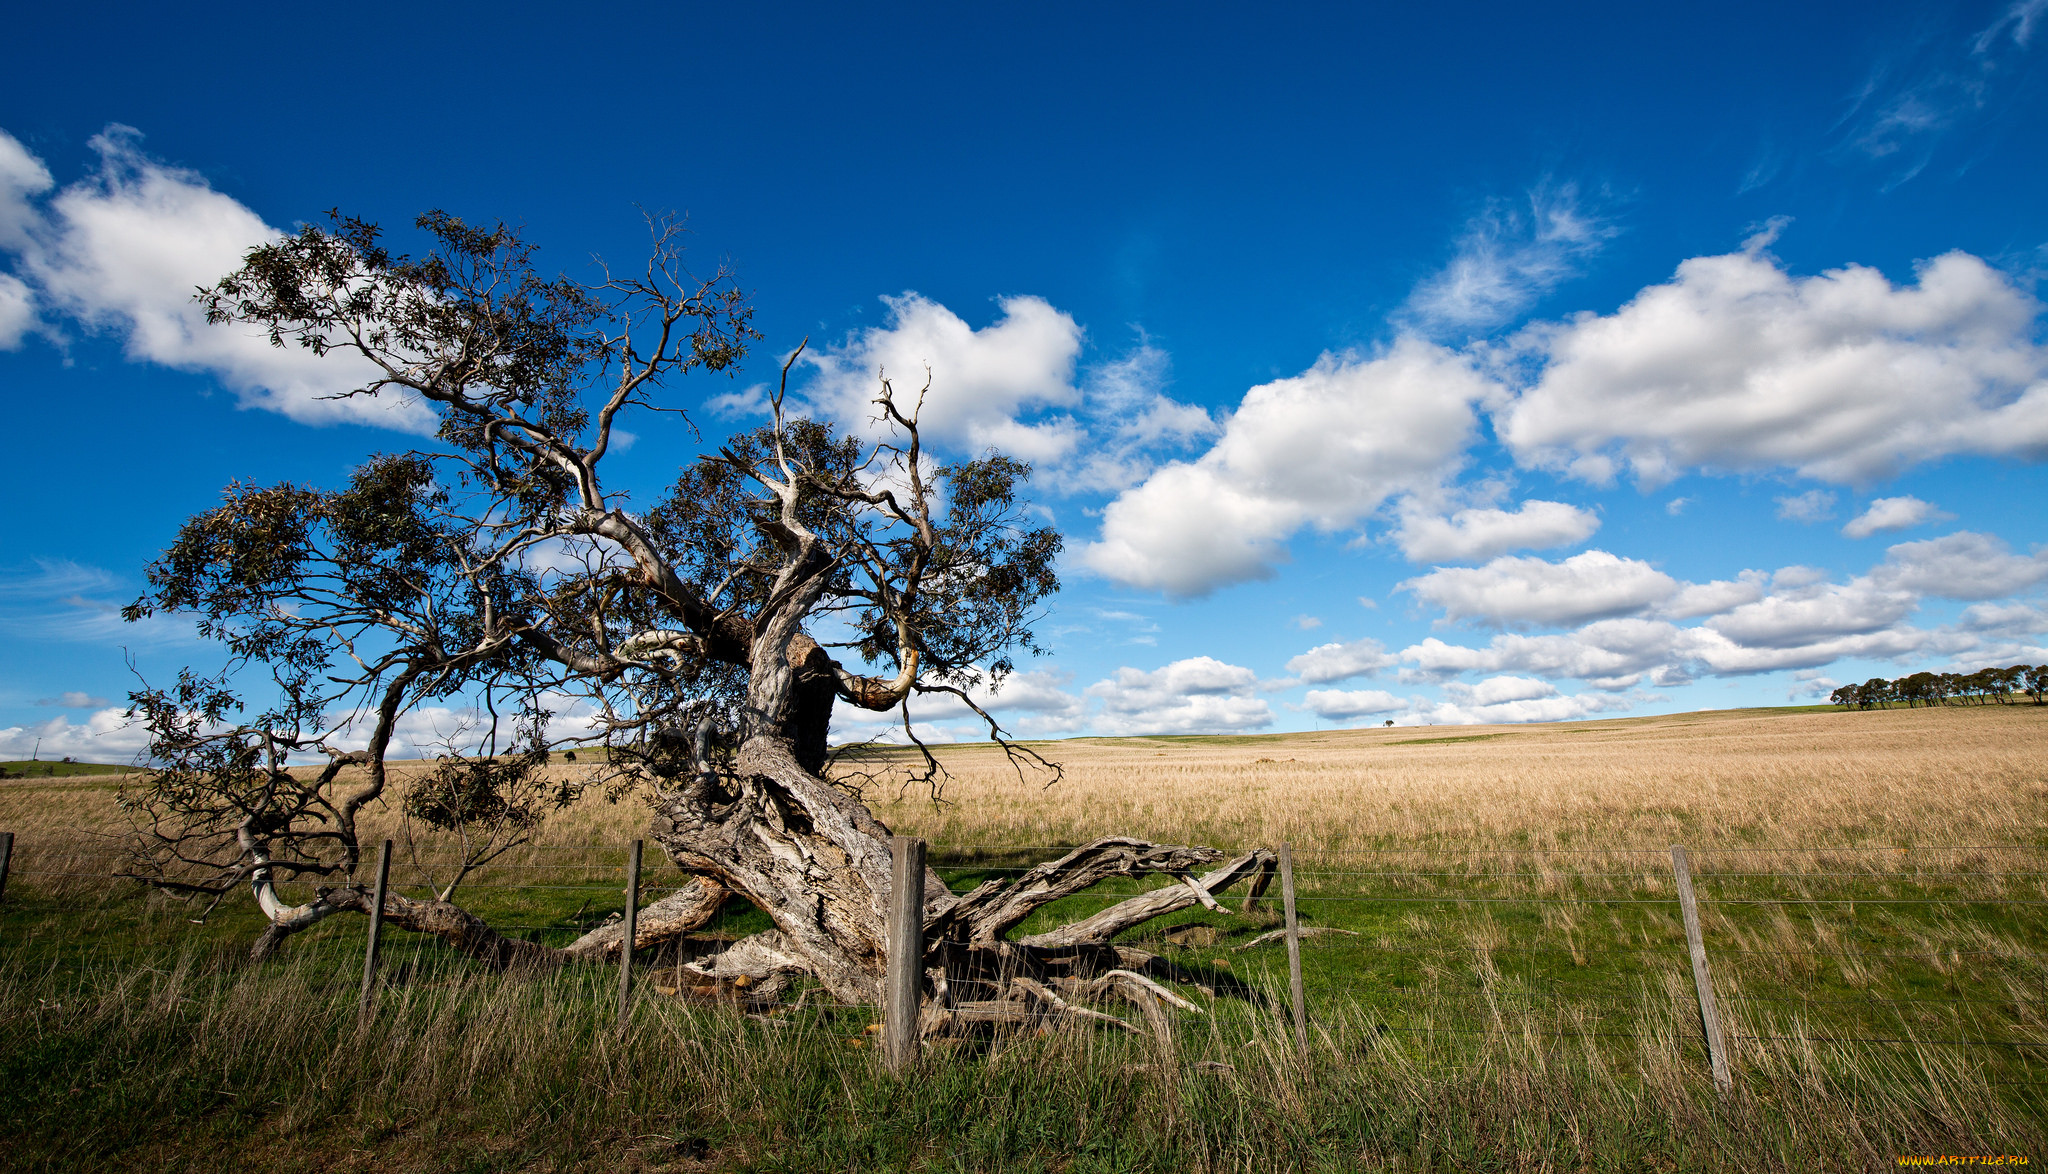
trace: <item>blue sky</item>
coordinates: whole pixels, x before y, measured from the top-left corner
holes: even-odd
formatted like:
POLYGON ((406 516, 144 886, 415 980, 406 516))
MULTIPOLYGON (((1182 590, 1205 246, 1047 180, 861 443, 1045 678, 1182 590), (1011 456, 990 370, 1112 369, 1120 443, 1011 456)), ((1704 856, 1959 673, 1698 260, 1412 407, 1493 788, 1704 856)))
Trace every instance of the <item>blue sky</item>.
MULTIPOLYGON (((1037 464, 1036 502, 1066 533, 1065 589, 1041 627, 1051 651, 993 701, 1024 734, 1193 732, 1570 718, 1801 701, 1873 675, 2046 659, 2048 380, 2038 280, 2048 262, 2048 0, 1940 5, 1467 6, 890 8, 617 6, 571 22, 544 8, 356 7, 345 23, 271 10, 46 7, 9 16, 13 56, 0 90, 0 387, 13 425, 0 527, 0 753, 126 758, 139 742, 118 715, 133 678, 211 657, 176 620, 124 626, 112 613, 180 522, 232 480, 334 482, 367 454, 414 444, 406 409, 316 400, 338 375, 200 326, 185 297, 263 235, 340 209, 397 227, 429 207, 523 224, 549 266, 580 277, 643 246, 638 206, 689 213, 697 256, 735 265, 768 337, 743 375, 676 386, 709 436, 749 423, 750 388, 806 336, 803 394, 817 412, 850 415, 877 369, 933 369, 932 433, 955 453, 998 442, 1037 464)), ((611 474, 649 500, 698 447, 680 425, 647 422, 611 474)), ((934 709, 935 733, 967 732, 934 709)))

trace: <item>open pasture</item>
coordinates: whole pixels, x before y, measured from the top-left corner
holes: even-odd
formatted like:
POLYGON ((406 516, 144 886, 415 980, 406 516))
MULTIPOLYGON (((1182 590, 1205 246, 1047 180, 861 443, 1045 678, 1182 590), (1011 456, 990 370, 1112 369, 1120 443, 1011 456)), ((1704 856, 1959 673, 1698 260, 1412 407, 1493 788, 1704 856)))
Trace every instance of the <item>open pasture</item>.
MULTIPOLYGON (((1180 1017, 1171 1047, 1146 1037, 1031 1038, 936 1050, 924 1078, 899 1086, 873 1063, 866 1011, 820 1004, 761 1021, 668 998, 658 962, 627 1044, 609 1038, 608 979, 576 973, 507 985, 431 943, 394 937, 380 1014, 359 1026, 351 1011, 363 926, 339 917, 291 941, 285 963, 254 971, 238 961, 256 922, 244 896, 195 927, 185 905, 106 881, 118 779, 65 778, 0 782, 0 828, 20 836, 0 942, 5 1031, 35 1044, 6 1061, 6 1128, 32 1140, 30 1168, 64 1168, 82 1153, 167 1156, 202 1134, 276 1169, 377 1161, 435 1169, 436 1136, 479 1161, 554 1167, 809 1168, 879 1167, 997 1169, 1878 1168, 1911 1153, 2041 1154, 2048 1103, 2048 708, 2020 705, 1857 712, 1743 711, 1521 727, 1362 730, 1275 736, 1082 740, 1041 745, 1065 778, 1018 777, 992 746, 944 747, 946 803, 869 781, 868 800, 894 829, 930 839, 936 864, 956 890, 1107 833, 1232 849, 1293 843, 1303 925, 1312 1047, 1298 1060, 1285 1019, 1283 949, 1257 940, 1278 925, 1276 884, 1261 909, 1192 910, 1136 931, 1186 972, 1177 988, 1205 1011, 1180 1017), (1709 1078, 1668 848, 1689 849, 1736 1086, 1719 1094, 1709 1078), (78 1149, 59 1126, 84 1108, 105 1144, 78 1149), (563 1134, 553 1113, 574 1110, 589 1129, 563 1134)), ((623 846, 643 830, 644 809, 587 799, 468 882, 454 898, 503 927, 561 944, 620 908, 623 846)), ((394 884, 445 876, 446 842, 401 847, 394 884)), ((1062 922, 1157 881, 1074 897, 1039 914, 1062 922)), ((758 911, 731 908, 705 937, 766 927, 758 911)), ((879 749, 848 768, 876 773, 906 757, 879 749)), ((650 899, 671 882, 650 868, 650 899)))

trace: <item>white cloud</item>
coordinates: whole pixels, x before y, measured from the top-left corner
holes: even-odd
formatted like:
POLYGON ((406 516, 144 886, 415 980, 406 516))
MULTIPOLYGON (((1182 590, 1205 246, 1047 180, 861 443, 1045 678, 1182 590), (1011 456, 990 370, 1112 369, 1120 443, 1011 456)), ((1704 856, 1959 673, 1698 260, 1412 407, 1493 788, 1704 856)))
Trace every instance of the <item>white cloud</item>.
POLYGON ((1679 683, 1682 672, 1676 671, 1683 630, 1667 622, 1641 619, 1612 619, 1589 624, 1569 634, 1539 635, 1500 634, 1484 649, 1453 645, 1433 637, 1402 650, 1398 657, 1416 668, 1402 672, 1403 678, 1419 682, 1440 681, 1464 672, 1487 673, 1512 672, 1579 679, 1605 690, 1631 688, 1649 677, 1653 683, 1679 683))
POLYGON ((1731 609, 1706 621, 1704 627, 1749 650, 1799 648, 1839 637, 1864 635, 1892 627, 1915 609, 1918 600, 1909 592, 1889 590, 1861 577, 1846 584, 1823 583, 1775 591, 1767 597, 1731 609))
MULTIPOLYGON (((30 243, 29 229, 39 221, 33 200, 49 190, 55 182, 44 164, 4 130, 0 130, 0 251, 18 252, 30 243)), ((0 350, 14 350, 37 321, 35 298, 29 286, 16 276, 0 272, 0 350)))
MULTIPOLYGON (((368 381, 368 365, 337 353, 321 359, 298 347, 275 348, 259 328, 208 325, 192 294, 238 268, 247 249, 282 235, 241 203, 215 190, 198 174, 160 163, 141 152, 139 132, 115 125, 90 141, 101 158, 98 174, 58 191, 42 209, 21 199, 19 192, 34 190, 0 182, 0 239, 20 255, 20 270, 46 313, 66 315, 83 326, 124 334, 129 358, 212 375, 237 392, 243 406, 273 410, 306 424, 353 422, 420 433, 433 431, 435 417, 423 404, 395 396, 326 399, 368 381)), ((0 173, 8 170, 8 148, 21 148, 9 137, 0 146, 0 173)))
POLYGON ((1215 436, 1221 430, 1205 408, 1176 401, 1164 393, 1170 359, 1164 351, 1143 342, 1121 359, 1098 364, 1083 372, 1081 412, 1086 428, 1085 444, 1067 460, 1046 468, 1047 481, 1063 492, 1121 491, 1142 481, 1157 465, 1162 453, 1180 452, 1195 442, 1215 436))
POLYGON ((1384 691, 1374 690, 1309 690, 1305 696, 1305 703, 1312 712, 1325 720, 1344 720, 1358 717, 1403 711, 1409 708, 1409 702, 1384 691))
POLYGON ((1836 496, 1832 491, 1815 489, 1797 495, 1781 496, 1775 499, 1778 505, 1777 516, 1781 519, 1809 523, 1825 520, 1832 517, 1836 496))
POLYGON ((1980 56, 1993 52, 2008 35, 2014 46, 2023 49, 2028 46, 2036 25, 2048 11, 2048 0, 2013 0, 2000 15, 1973 40, 1972 53, 1980 56))
POLYGON ((1562 696, 1546 686, 1548 693, 1491 701, 1480 699, 1479 690, 1493 682, 1483 682, 1481 686, 1445 687, 1453 699, 1434 704, 1419 705, 1413 710, 1417 718, 1430 724, 1447 725, 1504 724, 1574 720, 1596 714, 1632 708, 1634 702, 1620 697, 1585 694, 1562 696))
POLYGON ((1354 524, 1394 494, 1436 484, 1459 462, 1477 427, 1472 405, 1496 386, 1478 374, 1463 356, 1416 338, 1404 336, 1384 352, 1370 357, 1324 355, 1308 372, 1250 389, 1214 446, 1196 461, 1170 463, 1116 498, 1105 510, 1101 540, 1080 550, 1081 563, 1119 583, 1185 596, 1199 596, 1221 586, 1270 576, 1286 539, 1308 524, 1330 531, 1354 524))
POLYGON ((1496 676, 1474 684, 1451 683, 1444 690, 1460 703, 1479 705, 1495 705, 1507 702, 1531 700, 1559 696, 1559 689, 1547 682, 1526 677, 1496 676))
POLYGON ((1359 676, 1371 676, 1395 663, 1377 640, 1362 639, 1346 643, 1332 643, 1319 646, 1292 658, 1286 664, 1287 671, 1304 682, 1314 684, 1333 682, 1359 676))
POLYGON ((1302 631, 1311 631, 1321 627, 1324 622, 1318 617, 1306 614, 1301 614, 1296 616, 1290 621, 1290 625, 1302 631))
POLYGON ((1680 589, 1677 581, 1643 561, 1619 557, 1603 550, 1590 550, 1556 563, 1532 557, 1501 557, 1477 568, 1441 568, 1401 583, 1397 589, 1408 590, 1420 600, 1442 609, 1448 619, 1510 626, 1526 624, 1569 624, 1640 611, 1672 597, 1680 589))
POLYGON ((1101 705, 1094 723, 1102 732, 1113 735, 1226 732, 1262 728, 1274 719, 1267 701, 1254 695, 1259 682, 1253 670, 1202 656, 1177 661, 1149 672, 1127 667, 1119 668, 1112 677, 1089 686, 1084 692, 1101 705))
POLYGON ((1796 701, 1805 698, 1815 699, 1826 697, 1842 683, 1816 669, 1796 671, 1793 675, 1795 683, 1787 692, 1788 700, 1796 701))
POLYGON ((1718 613, 1761 598, 1765 589, 1766 575, 1757 571, 1744 571, 1734 580, 1716 580, 1706 583, 1686 583, 1657 610, 1659 616, 1669 619, 1683 619, 1718 613))
POLYGON ((1961 626, 1977 634, 1990 638, 2012 640, 2029 638, 2048 631, 2048 609, 2037 603, 2016 602, 1993 604, 1976 604, 1964 609, 1960 619, 1961 626))
POLYGON ((17 349, 29 330, 36 325, 37 317, 33 294, 25 283, 11 275, 0 272, 0 351, 17 349))
MULTIPOLYGON (((1831 637, 1807 633, 1803 639, 1792 631, 1779 631, 1779 645, 1753 646, 1742 644, 1709 627, 1685 629, 1677 653, 1709 673, 1726 676, 1823 666, 1843 659, 1887 659, 1900 657, 1929 648, 1936 641, 1933 633, 1902 624, 1878 630, 1831 637)), ((1830 618, 1823 612, 1819 619, 1830 618)))
POLYGON ((1447 517, 1404 511, 1395 539, 1405 556, 1412 562, 1451 562, 1480 561, 1518 549, 1542 549, 1579 544, 1592 535, 1601 525, 1597 514, 1561 502, 1529 500, 1513 511, 1494 508, 1464 508, 1447 517))
MULTIPOLYGON (((1512 720, 1499 713, 1564 714, 1541 697, 1519 699, 1541 704, 1519 711, 1485 709, 1510 701, 1456 681, 1467 674, 1541 682, 1572 677, 1605 692, 1685 684, 1698 675, 1735 676, 1801 669, 1816 681, 1821 667, 1845 660, 1892 660, 1938 655, 1960 664, 2034 662, 2048 656, 2039 638, 2048 628, 2048 608, 2035 599, 2008 598, 2048 583, 2048 550, 2020 556, 1993 535, 1962 532, 1933 540, 1896 544, 1870 572, 1838 583, 1816 567, 1790 566, 1769 575, 1747 570, 1732 580, 1683 585, 1634 616, 1600 620, 1568 632, 1540 635, 1498 633, 1485 646, 1463 646, 1431 637, 1395 653, 1403 683, 1444 685, 1452 708, 1436 713, 1418 705, 1416 715, 1426 720, 1512 720), (1953 624, 1923 629, 1908 622, 1926 596, 1988 601, 1967 608, 1953 624), (1686 628, 1670 620, 1705 614, 1705 622, 1686 628)), ((1514 608, 1516 601, 1544 601, 1562 565, 1507 559, 1507 574, 1487 577, 1494 564, 1466 573, 1456 597, 1467 608, 1492 607, 1495 618, 1541 612, 1541 607, 1514 608)))
POLYGON ((2048 580, 2048 550, 2031 556, 2014 555, 2005 542, 1989 534, 1961 531, 1940 538, 1899 544, 1889 547, 1884 561, 1871 571, 1870 579, 1888 589, 1959 600, 1988 600, 2014 594, 2048 580))
POLYGON ((1844 149, 1886 166, 1890 173, 1882 188, 1888 191, 1914 178, 1929 165, 1944 134, 2000 104, 2000 89, 2024 73, 2017 59, 2025 52, 2039 18, 2048 7, 2044 0, 2014 0, 1973 37, 1964 42, 1948 36, 1926 37, 1890 53, 1875 66, 1848 114, 1840 120, 1844 149))
POLYGON ((1910 528, 1933 521, 1950 519, 1954 516, 1916 497, 1908 496, 1879 498, 1872 501, 1865 511, 1842 528, 1842 534, 1860 540, 1876 533, 1910 528))
POLYGON ((66 691, 53 698, 37 699, 33 704, 39 707, 59 707, 75 709, 104 707, 109 704, 106 698, 95 696, 85 691, 66 691))
POLYGON ((54 180, 44 163, 4 130, 0 130, 0 250, 18 251, 29 245, 31 229, 40 221, 33 201, 54 187, 54 180))
MULTIPOLYGON (((984 678, 966 687, 970 697, 999 720, 1008 736, 1034 738, 1076 733, 1086 725, 1084 701, 1066 690, 1072 676, 1063 672, 1028 670, 1013 672, 998 690, 990 691, 984 678)), ((985 741, 988 736, 987 724, 957 697, 947 693, 915 694, 910 701, 910 715, 920 738, 930 741, 985 741)), ((839 741, 878 739, 903 742, 900 711, 878 713, 840 705, 834 709, 832 736, 839 741)))
POLYGON ((0 729, 0 758, 25 759, 34 754, 47 762, 69 756, 81 761, 126 764, 133 763, 148 745, 148 732, 139 724, 130 724, 125 707, 107 707, 94 712, 82 722, 72 722, 68 716, 57 716, 45 722, 0 729))
MULTIPOLYGON (((926 443, 974 453, 994 447, 1036 466, 1042 483, 1061 493, 1116 491, 1149 475, 1160 457, 1217 433, 1208 411, 1164 395, 1170 363, 1167 353, 1143 341, 1121 357, 1093 365, 1075 377, 1086 334, 1073 318, 1035 295, 999 299, 1000 318, 977 330, 946 306, 913 292, 882 299, 889 311, 886 325, 854 332, 836 346, 805 356, 816 375, 803 393, 811 408, 870 438, 886 433, 874 404, 882 374, 889 376, 901 411, 908 413, 930 375, 918 421, 926 443)), ((716 397, 711 410, 728 416, 758 413, 766 403, 760 387, 716 397)))
POLYGON ((2014 46, 2023 50, 2034 37, 2034 27, 2048 11, 2048 0, 2014 0, 1970 42, 1970 51, 1982 56, 1996 49, 2010 31, 2014 46))
POLYGON ((1469 222, 1455 257, 1444 269, 1419 283, 1408 300, 1406 316, 1426 328, 1441 331, 1492 327, 1508 321, 1559 284, 1577 274, 1579 263, 1614 235, 1615 229, 1582 208, 1576 184, 1545 185, 1529 193, 1524 208, 1496 201, 1469 222))
POLYGON ((1752 571, 1737 580, 1698 586, 1725 592, 1729 599, 1751 599, 1728 607, 1696 627, 1681 627, 1661 618, 1633 617, 1598 621, 1567 633, 1543 635, 1500 634, 1484 647, 1460 646, 1433 637, 1399 651, 1402 681, 1437 684, 1466 673, 1521 673, 1544 678, 1577 678, 1608 692, 1642 685, 1682 685, 1697 674, 1732 675, 1815 667, 1846 658, 1894 658, 1933 648, 1954 652, 1981 644, 1980 635, 1962 629, 1922 630, 1904 622, 1919 602, 1915 594, 1873 582, 1874 575, 1839 584, 1813 578, 1806 568, 1790 568, 1770 578, 1770 594, 1757 598, 1766 580, 1752 571))
POLYGON ((919 417, 921 431, 930 441, 974 451, 993 446, 1032 463, 1062 459, 1078 445, 1081 431, 1070 417, 1060 416, 1030 425, 1019 421, 1021 415, 1044 408, 1077 406, 1081 397, 1072 380, 1084 333, 1074 319, 1037 296, 1017 296, 1000 299, 1001 317, 978 331, 946 307, 915 292, 882 299, 889 309, 887 326, 858 331, 838 345, 805 357, 818 374, 805 393, 813 408, 873 435, 885 430, 868 424, 879 414, 873 404, 883 374, 890 378, 900 408, 908 415, 929 373, 930 383, 919 417))
POLYGON ((1791 276, 1767 253, 1752 251, 1686 260, 1670 282, 1645 289, 1612 316, 1589 315, 1525 330, 1518 344, 1548 359, 1537 380, 1495 416, 1496 431, 1521 461, 1604 483, 1625 465, 1645 487, 1664 483, 1689 468, 1736 470, 1788 469, 1825 482, 1865 482, 1917 463, 1953 454, 2048 455, 2048 354, 2032 340, 2040 305, 2015 283, 1974 256, 1955 251, 1918 265, 1918 284, 1894 287, 1879 271, 1854 265, 1805 278, 1791 276))

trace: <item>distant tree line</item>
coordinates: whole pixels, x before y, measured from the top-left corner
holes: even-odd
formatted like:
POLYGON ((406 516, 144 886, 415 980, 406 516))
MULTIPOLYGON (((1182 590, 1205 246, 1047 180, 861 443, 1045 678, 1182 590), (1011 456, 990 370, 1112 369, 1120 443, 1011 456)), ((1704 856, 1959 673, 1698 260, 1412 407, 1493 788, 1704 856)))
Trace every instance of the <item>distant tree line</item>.
POLYGON ((1893 680, 1873 678, 1864 683, 1844 685, 1832 691, 1829 701, 1845 708, 1865 709, 1903 704, 1909 706, 1926 705, 2012 703, 2021 693, 2035 704, 2044 704, 2044 694, 2048 694, 2048 665, 2014 665, 2006 668, 1988 667, 1969 674, 1921 672, 1893 680))

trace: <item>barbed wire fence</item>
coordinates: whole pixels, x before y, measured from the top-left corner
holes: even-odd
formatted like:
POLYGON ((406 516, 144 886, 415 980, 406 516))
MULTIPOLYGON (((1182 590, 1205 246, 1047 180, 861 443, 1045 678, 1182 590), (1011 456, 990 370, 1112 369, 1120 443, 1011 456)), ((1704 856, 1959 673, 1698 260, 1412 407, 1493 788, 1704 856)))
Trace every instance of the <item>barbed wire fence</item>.
MULTIPOLYGON (((1304 1051, 1312 1029, 1341 1022, 1365 1033, 1433 1038, 1538 1035, 1551 1040, 1654 1041, 1646 1010, 1686 1026, 1718 1083, 1726 1086, 1744 1056, 1773 1046, 1966 1050, 2000 1055, 2001 1084, 2048 1085, 2048 846, 2003 844, 1569 848, 1500 846, 1306 847, 1285 854, 1284 899, 1250 911, 1225 892, 1221 914, 1196 907, 1138 928, 1134 944, 1161 954, 1198 988, 1256 990, 1271 1008, 1286 1006, 1304 1051)), ((557 946, 634 912, 689 879, 654 868, 628 889, 636 842, 522 846, 465 876, 454 896, 500 933, 557 946)), ((127 856, 120 847, 22 841, 0 832, 0 893, 104 887, 127 856)), ((954 892, 1023 873, 1074 845, 929 845, 929 862, 954 892)), ((458 848, 432 844, 385 848, 390 891, 419 899, 437 896, 461 862, 458 848)), ((680 952, 651 958, 623 959, 619 992, 622 1029, 635 999, 688 996, 680 952)), ((363 952, 366 1006, 376 989, 375 919, 361 942, 343 925, 299 947, 363 952)), ((768 925, 762 914, 734 908, 692 937, 706 951, 768 925)), ((1051 924, 1093 912, 1139 891, 1126 885, 1069 898, 1035 915, 1051 924)), ((878 1025, 879 1008, 843 1004, 810 990, 795 1003, 814 1012, 859 1015, 878 1025)), ((405 941, 397 981, 437 949, 423 936, 405 941)), ((281 882, 287 900, 309 897, 319 877, 281 882)), ((372 851, 355 876, 366 883, 380 862, 372 851)))

